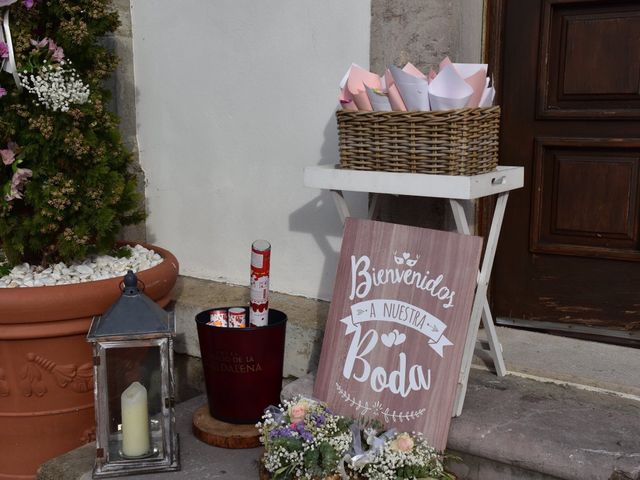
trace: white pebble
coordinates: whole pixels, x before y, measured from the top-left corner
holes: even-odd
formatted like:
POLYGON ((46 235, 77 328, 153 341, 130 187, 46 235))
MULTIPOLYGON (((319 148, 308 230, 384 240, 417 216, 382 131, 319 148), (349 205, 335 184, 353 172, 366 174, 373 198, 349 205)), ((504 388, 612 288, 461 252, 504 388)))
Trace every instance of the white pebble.
POLYGON ((89 266, 84 264, 80 264, 75 267, 76 271, 83 277, 88 276, 92 274, 94 270, 90 267, 89 266))
POLYGON ((164 261, 159 254, 140 245, 133 247, 126 246, 131 253, 130 258, 116 258, 108 255, 94 256, 81 263, 68 266, 62 262, 46 268, 39 266, 31 266, 26 263, 14 267, 8 275, 0 278, 0 288, 9 288, 74 284, 95 280, 100 280, 123 276, 130 269, 136 272, 151 268, 164 261))

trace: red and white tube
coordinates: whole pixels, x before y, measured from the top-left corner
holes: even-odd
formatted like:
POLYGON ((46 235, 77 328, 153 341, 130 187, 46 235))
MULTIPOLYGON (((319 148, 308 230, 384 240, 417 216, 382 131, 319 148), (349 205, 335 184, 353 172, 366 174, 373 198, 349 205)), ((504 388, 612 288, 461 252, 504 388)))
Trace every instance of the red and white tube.
POLYGON ((252 244, 251 253, 250 303, 250 324, 253 326, 266 326, 268 323, 268 307, 271 245, 267 240, 257 240, 252 244))

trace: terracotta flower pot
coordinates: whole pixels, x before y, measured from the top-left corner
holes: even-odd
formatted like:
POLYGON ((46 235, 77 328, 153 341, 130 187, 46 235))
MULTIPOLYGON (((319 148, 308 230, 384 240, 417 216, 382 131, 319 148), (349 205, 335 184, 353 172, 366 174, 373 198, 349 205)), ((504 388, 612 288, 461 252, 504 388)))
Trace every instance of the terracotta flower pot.
MULTIPOLYGON (((85 340, 92 317, 103 313, 121 294, 119 287, 121 277, 111 279, 70 285, 6 289, 0 289, 0 479, 33 479, 40 463, 93 440, 95 426, 93 388, 93 365, 90 345, 85 340)), ((159 265, 139 273, 138 277, 145 285, 145 293, 163 307, 169 302, 169 294, 177 278, 179 267, 177 260, 169 251, 150 245, 144 245, 160 254, 165 259, 159 265)))

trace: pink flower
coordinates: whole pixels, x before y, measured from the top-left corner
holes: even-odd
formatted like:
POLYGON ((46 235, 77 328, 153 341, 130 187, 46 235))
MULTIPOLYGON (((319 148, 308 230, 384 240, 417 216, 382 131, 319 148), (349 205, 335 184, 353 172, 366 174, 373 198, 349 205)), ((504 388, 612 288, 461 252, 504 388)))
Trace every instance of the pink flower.
POLYGON ((53 52, 52 57, 52 59, 57 62, 61 62, 64 58, 64 50, 60 47, 59 47, 53 52))
POLYGON ((412 450, 414 446, 414 442, 411 436, 407 433, 402 433, 397 435, 395 439, 391 442, 390 446, 392 450, 398 451, 407 452, 412 450))
POLYGON ((2 149, 4 150, 0 150, 0 157, 1 157, 4 164, 5 165, 10 165, 14 162, 15 158, 15 152, 10 149, 2 149))
POLYGON ((27 181, 32 175, 32 171, 29 169, 18 168, 14 174, 11 180, 10 191, 5 197, 6 201, 10 201, 14 199, 22 199, 22 189, 24 185, 27 181))
POLYGON ((7 149, 0 149, 0 157, 5 165, 10 165, 14 162, 15 158, 15 153, 17 152, 18 146, 15 142, 9 141, 7 145, 7 149))
POLYGON ((32 175, 32 170, 23 168, 18 168, 14 174, 12 178, 12 185, 18 187, 24 184, 32 175))
POLYGON ((0 87, 0 98, 1 98, 7 94, 7 90, 2 87, 0 87))
POLYGON ((49 40, 46 36, 45 38, 39 41, 32 39, 30 39, 30 44, 35 47, 39 49, 47 46, 49 42, 49 40))
POLYGON ((289 408, 289 415, 292 426, 293 425, 297 424, 303 421, 307 412, 308 412, 309 406, 308 402, 304 400, 300 400, 299 402, 289 408))
POLYGON ((9 54, 9 51, 8 46, 5 42, 1 41, 0 42, 0 58, 8 58, 9 54))
POLYGON ((63 60, 64 58, 64 50, 60 47, 57 46, 55 42, 51 39, 50 38, 48 42, 49 48, 49 52, 51 53, 51 57, 53 61, 59 62, 63 60))
POLYGON ((23 0, 23 6, 28 9, 30 9, 35 5, 36 1, 37 0, 23 0))

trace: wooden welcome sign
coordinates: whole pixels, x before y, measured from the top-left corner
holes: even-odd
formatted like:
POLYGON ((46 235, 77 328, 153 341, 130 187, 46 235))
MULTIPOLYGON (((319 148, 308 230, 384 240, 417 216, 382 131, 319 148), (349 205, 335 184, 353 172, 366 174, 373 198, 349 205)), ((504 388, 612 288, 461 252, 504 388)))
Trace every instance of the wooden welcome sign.
POLYGON ((354 417, 361 416, 379 421, 388 428, 396 427, 401 431, 421 431, 432 445, 439 450, 445 449, 468 327, 482 244, 482 238, 440 231, 348 218, 346 223, 334 291, 326 328, 314 392, 315 397, 326 402, 336 413, 354 417))

